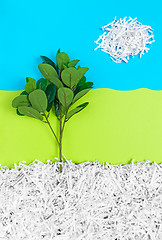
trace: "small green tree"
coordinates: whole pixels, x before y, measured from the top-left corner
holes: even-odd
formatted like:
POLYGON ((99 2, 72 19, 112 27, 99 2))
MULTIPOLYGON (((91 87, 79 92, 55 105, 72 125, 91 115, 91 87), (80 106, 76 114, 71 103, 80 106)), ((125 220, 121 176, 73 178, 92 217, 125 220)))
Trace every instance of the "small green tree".
MULTIPOLYGON (((93 82, 86 82, 85 74, 89 69, 85 67, 76 66, 80 60, 69 61, 69 56, 65 53, 60 51, 59 49, 56 56, 56 63, 47 57, 41 56, 43 63, 39 64, 38 67, 44 78, 39 79, 37 82, 33 78, 27 77, 26 82, 25 89, 20 95, 13 99, 12 106, 17 109, 17 114, 21 116, 27 116, 35 118, 40 120, 43 122, 48 124, 58 144, 59 148, 59 157, 61 163, 62 161, 62 145, 63 133, 66 122, 73 116, 77 113, 84 109, 88 104, 88 102, 85 102, 75 108, 70 109, 74 103, 87 93, 93 88, 93 82), (54 112, 59 122, 59 138, 55 133, 49 121, 49 116, 51 111, 55 111, 54 112)), ((60 164, 60 172, 62 171, 62 167, 60 164)))

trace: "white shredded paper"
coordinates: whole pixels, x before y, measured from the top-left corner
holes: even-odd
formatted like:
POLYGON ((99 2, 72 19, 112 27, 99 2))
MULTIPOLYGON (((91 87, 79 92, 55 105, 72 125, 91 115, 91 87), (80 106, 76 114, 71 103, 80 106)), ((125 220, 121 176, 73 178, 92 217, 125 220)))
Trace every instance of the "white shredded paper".
POLYGON ((10 170, 6 167, 0 166, 0 239, 7 240, 42 240, 40 239, 49 240, 117 240, 162 240, 162 164, 152 163, 148 160, 136 164, 133 159, 132 164, 122 165, 118 165, 94 163, 87 162, 78 164, 72 163, 71 160, 63 164, 63 171, 61 174, 58 169, 60 162, 52 163, 49 159, 46 164, 36 160, 27 166, 23 163, 15 164, 15 168, 10 170))
POLYGON ((140 55, 140 57, 145 54, 149 50, 148 45, 149 45, 156 40, 154 40, 153 30, 150 26, 144 25, 136 20, 138 19, 136 18, 132 19, 131 17, 128 18, 126 17, 122 19, 118 20, 115 17, 114 21, 102 27, 102 29, 104 32, 98 39, 97 41, 94 41, 98 46, 93 50, 97 50, 99 48, 104 52, 109 54, 112 57, 110 57, 114 62, 119 63, 124 62, 128 63, 130 57, 134 58, 134 55, 140 55))

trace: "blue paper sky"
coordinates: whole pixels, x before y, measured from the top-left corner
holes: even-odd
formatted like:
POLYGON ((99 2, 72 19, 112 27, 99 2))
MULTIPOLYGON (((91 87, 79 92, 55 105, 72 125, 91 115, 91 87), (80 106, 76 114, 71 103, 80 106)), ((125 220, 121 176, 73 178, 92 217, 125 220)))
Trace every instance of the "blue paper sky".
POLYGON ((151 2, 138 0, 136 1, 107 1, 90 1, 84 0, 80 1, 28 0, 0 0, 0 30, 1 34, 0 39, 0 90, 19 90, 23 89, 26 82, 25 78, 28 76, 37 80, 41 77, 37 65, 41 62, 40 55, 45 55, 55 60, 56 51, 59 48, 70 56, 71 60, 76 59, 80 59, 80 66, 89 67, 89 71, 86 75, 89 81, 94 81, 94 88, 110 88, 118 90, 131 90, 139 88, 148 88, 156 90, 162 89, 162 63, 161 59, 162 45, 162 33, 161 2, 157 0, 151 2), (109 55, 100 50, 92 51, 97 45, 93 42, 104 32, 99 28, 112 21, 116 15, 118 19, 127 16, 134 18, 146 25, 150 26, 154 29, 155 41, 151 46, 149 52, 145 54, 142 58, 136 57, 128 62, 128 64, 122 63, 118 64, 111 61, 109 55))

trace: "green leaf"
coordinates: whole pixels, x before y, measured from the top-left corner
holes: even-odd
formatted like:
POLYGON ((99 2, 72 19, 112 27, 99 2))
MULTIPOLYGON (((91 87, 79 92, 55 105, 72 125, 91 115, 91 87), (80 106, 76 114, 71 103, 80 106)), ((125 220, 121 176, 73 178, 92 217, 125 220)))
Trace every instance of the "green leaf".
POLYGON ((64 69, 68 68, 68 64, 64 63, 63 64, 63 69, 64 69))
POLYGON ((45 56, 40 56, 43 62, 50 65, 54 67, 58 74, 58 67, 52 60, 45 56))
POLYGON ((20 95, 27 95, 29 94, 25 91, 23 91, 23 93, 22 91, 20 95))
POLYGON ((56 57, 60 52, 60 47, 57 52, 56 57))
POLYGON ((62 52, 59 52, 56 57, 56 59, 58 67, 60 70, 61 72, 63 69, 63 63, 69 63, 69 57, 66 53, 62 52))
POLYGON ((53 102, 49 103, 46 110, 47 110, 48 113, 50 110, 51 110, 53 102))
POLYGON ((86 82, 86 78, 87 77, 83 76, 78 83, 78 85, 81 85, 85 83, 86 82))
MULTIPOLYGON (((59 105, 60 103, 58 101, 54 101, 54 110, 56 117, 58 117, 59 119, 60 114, 59 105)), ((65 109, 66 111, 65 106, 61 105, 61 108, 62 116, 65 115, 65 109)))
POLYGON ((90 68, 83 67, 79 67, 78 72, 79 72, 80 80, 84 75, 89 69, 90 68))
POLYGON ((54 100, 56 93, 56 86, 53 84, 49 84, 46 89, 45 92, 47 97, 48 103, 50 103, 54 100))
POLYGON ((40 89, 36 89, 36 90, 29 94, 29 99, 33 108, 37 110, 38 112, 43 113, 46 111, 47 105, 47 99, 46 95, 44 91, 40 89))
MULTIPOLYGON (((74 96, 75 95, 79 92, 85 89, 89 89, 87 88, 91 89, 93 86, 93 82, 85 82, 82 84, 81 85, 80 81, 76 87, 73 92, 74 92, 74 96)), ((84 78, 83 76, 82 80, 84 78)))
POLYGON ((24 114, 22 114, 18 111, 18 107, 16 110, 17 115, 22 116, 24 116, 24 114))
POLYGON ((66 108, 65 106, 61 105, 61 110, 62 116, 65 114, 66 108))
POLYGON ((74 95, 73 91, 71 89, 64 87, 60 88, 58 90, 58 98, 60 102, 63 106, 67 108, 71 103, 73 99, 74 95))
POLYGON ((28 77, 26 79, 27 84, 25 86, 25 91, 28 93, 30 93, 36 89, 36 83, 35 79, 28 77))
POLYGON ((61 81, 59 80, 58 75, 56 71, 51 65, 47 64, 39 64, 38 67, 40 71, 45 78, 52 83, 56 85, 56 87, 61 88, 59 87, 63 87, 63 85, 61 81))
POLYGON ((73 104, 75 102, 87 93, 90 89, 85 89, 81 91, 76 94, 73 100, 73 104))
POLYGON ((72 61, 68 63, 68 67, 75 67, 80 60, 72 60, 72 61))
POLYGON ((26 95, 21 95, 13 99, 12 103, 12 107, 17 108, 19 106, 29 106, 30 104, 29 99, 28 101, 28 96, 26 95))
POLYGON ((67 113, 67 121, 75 114, 79 112, 85 108, 85 107, 90 103, 86 102, 82 104, 73 109, 67 113))
POLYGON ((49 64, 44 64, 46 63, 42 64, 39 64, 38 67, 44 77, 48 80, 50 79, 48 78, 56 77, 57 79, 58 76, 57 71, 49 64))
POLYGON ((56 117, 58 117, 60 113, 59 110, 59 102, 55 101, 54 102, 54 109, 56 117))
POLYGON ((62 71, 61 76, 62 80, 66 86, 71 87, 69 88, 73 88, 76 84, 77 85, 80 79, 80 75, 78 71, 79 70, 77 70, 73 67, 69 67, 71 68, 68 68, 62 71))
POLYGON ((37 89, 41 89, 41 90, 45 91, 47 87, 47 79, 42 78, 38 80, 37 83, 37 89))
POLYGON ((21 114, 31 117, 38 119, 42 121, 43 120, 43 116, 35 109, 31 108, 32 107, 20 106, 22 107, 18 107, 18 110, 21 114))
POLYGON ((94 83, 92 82, 87 82, 79 86, 80 90, 87 89, 88 88, 92 88, 94 83))
POLYGON ((78 87, 78 91, 81 91, 88 88, 92 88, 93 86, 93 82, 85 82, 84 84, 80 84, 78 87))

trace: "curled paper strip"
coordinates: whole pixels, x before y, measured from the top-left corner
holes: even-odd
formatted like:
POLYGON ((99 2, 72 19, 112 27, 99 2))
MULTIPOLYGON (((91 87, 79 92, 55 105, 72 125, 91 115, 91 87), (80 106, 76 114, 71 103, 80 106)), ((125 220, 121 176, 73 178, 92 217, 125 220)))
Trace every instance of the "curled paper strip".
POLYGON ((162 240, 162 206, 161 202, 162 196, 162 165, 155 162, 152 164, 147 160, 143 162, 134 163, 134 159, 131 164, 123 165, 116 165, 85 162, 80 164, 76 164, 64 157, 66 161, 63 165, 63 172, 59 173, 59 168, 60 162, 52 163, 49 159, 46 165, 37 159, 29 165, 21 163, 15 164, 15 168, 10 170, 6 167, 0 167, 0 239, 6 240, 9 239, 17 240, 21 239, 68 240, 108 240, 126 240, 131 239, 142 240, 162 240))
POLYGON ((111 57, 112 60, 117 63, 125 62, 128 63, 130 57, 134 57, 134 55, 136 55, 140 54, 140 58, 146 52, 150 49, 146 46, 148 45, 155 41, 154 39, 153 30, 150 26, 144 25, 136 20, 138 18, 132 19, 130 16, 127 20, 127 17, 123 18, 124 19, 117 20, 115 16, 114 21, 102 27, 102 30, 105 32, 97 39, 99 40, 95 41, 94 42, 99 45, 93 50, 97 50, 99 47, 104 52, 108 53, 111 57))

